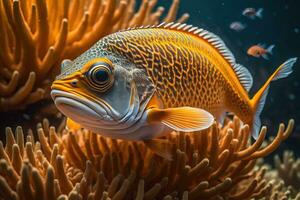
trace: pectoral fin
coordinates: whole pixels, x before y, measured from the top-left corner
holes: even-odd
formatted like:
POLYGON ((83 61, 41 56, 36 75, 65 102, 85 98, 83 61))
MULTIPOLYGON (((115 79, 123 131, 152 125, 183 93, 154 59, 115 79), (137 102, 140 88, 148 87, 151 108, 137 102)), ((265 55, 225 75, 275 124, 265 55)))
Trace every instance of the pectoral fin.
POLYGON ((75 131, 73 130, 77 130, 81 129, 81 126, 80 125, 69 118, 67 118, 66 127, 69 129, 75 131))
POLYGON ((190 132, 197 131, 205 129, 209 127, 213 124, 214 118, 210 113, 202 109, 190 107, 179 107, 175 108, 161 109, 156 108, 150 109, 148 112, 148 122, 153 123, 158 122, 162 123, 172 129, 177 131, 190 132))
POLYGON ((154 152, 152 153, 154 153, 168 160, 172 160, 172 145, 168 140, 164 139, 153 139, 149 140, 145 140, 143 141, 146 146, 154 152))

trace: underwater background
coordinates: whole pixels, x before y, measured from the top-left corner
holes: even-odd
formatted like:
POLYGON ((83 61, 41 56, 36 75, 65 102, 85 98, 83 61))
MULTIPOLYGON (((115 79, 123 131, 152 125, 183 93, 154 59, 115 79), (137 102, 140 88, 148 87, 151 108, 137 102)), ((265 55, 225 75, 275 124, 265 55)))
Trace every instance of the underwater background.
MULTIPOLYGON (((300 1, 294 0, 270 0, 266 1, 256 0, 232 0, 220 1, 216 0, 210 1, 196 0, 190 1, 181 1, 179 9, 179 16, 184 13, 189 13, 190 17, 187 23, 209 30, 222 38, 228 47, 233 53, 236 58, 237 62, 245 66, 251 73, 254 79, 254 83, 250 93, 251 98, 273 71, 284 61, 290 57, 300 57, 300 16, 299 11, 300 5, 300 1), (252 46, 259 43, 269 45, 274 44, 275 46, 273 53, 267 60, 261 57, 257 58, 247 55, 247 49, 252 46), (250 7, 258 9, 263 8, 263 18, 250 19, 242 15, 243 9, 250 7), (230 29, 230 23, 238 21, 246 25, 245 29, 239 32, 230 29)), ((293 134, 284 142, 280 146, 276 153, 280 152, 285 149, 290 149, 300 156, 300 152, 298 148, 300 141, 300 63, 298 60, 293 69, 295 70, 289 77, 278 81, 272 82, 264 109, 261 116, 262 124, 268 126, 268 135, 275 135, 277 130, 276 124, 282 122, 286 123, 289 118, 295 119, 295 128, 293 134)), ((1 113, 0 122, 0 130, 3 134, 6 126, 15 127, 22 124, 25 129, 31 127, 33 122, 40 120, 39 110, 41 106, 47 108, 53 103, 48 100, 30 106, 24 110, 10 111, 1 113), (38 115, 37 119, 33 120, 38 115)), ((159 6, 163 6, 167 8, 171 5, 172 1, 159 1, 159 6)), ((136 7, 140 6, 141 1, 137 1, 136 7)), ((4 135, 0 135, 0 139, 4 140, 4 135)), ((60 121, 61 117, 60 115, 57 121, 60 121)))
MULTIPOLYGON (((8 95, 1 96, 0 101, 0 190, 0 199, 16 199, 18 195, 25 200, 34 199, 44 199, 40 195, 43 190, 49 195, 46 199, 76 199, 98 199, 110 197, 114 199, 144 199, 234 199, 300 199, 300 153, 299 149, 300 137, 300 60, 293 66, 294 72, 288 77, 271 83, 266 103, 261 116, 262 124, 267 126, 267 137, 272 136, 277 138, 269 140, 261 138, 250 143, 245 135, 250 133, 248 129, 241 126, 239 119, 227 120, 223 127, 219 127, 215 124, 203 134, 172 133, 165 138, 173 144, 172 155, 174 160, 164 159, 156 155, 141 142, 130 142, 106 138, 83 129, 72 131, 59 126, 64 118, 55 108, 49 96, 30 104, 20 103, 2 110, 1 104, 8 95), (284 127, 277 133, 279 123, 285 123, 284 127), (295 119, 294 129, 289 137, 293 121, 288 119, 295 119)), ((181 0, 176 20, 186 12, 191 16, 186 23, 203 28, 219 36, 233 53, 238 63, 244 65, 252 74, 254 82, 249 96, 252 97, 275 69, 288 58, 300 57, 300 1, 296 0, 225 0, 221 1, 215 0, 181 0), (257 43, 276 46, 268 60, 249 56, 247 50, 257 43), (263 8, 263 17, 252 20, 242 14, 245 9, 252 7, 256 9, 263 8), (245 29, 238 32, 230 28, 230 24, 237 21, 245 25, 245 29)), ((158 22, 163 20, 168 10, 177 0, 158 0, 157 5, 153 12, 161 5, 166 9, 158 22)), ((143 5, 142 0, 137 0, 135 13, 143 5)), ((47 2, 48 7, 51 0, 33 1, 28 0, 29 4, 33 2, 47 2)), ((9 0, 0 1, 0 12, 5 2, 13 2, 9 0)), ((119 7, 122 1, 105 0, 101 2, 117 2, 119 7)), ((8 82, 0 73, 0 81, 8 82)), ((42 81, 35 85, 42 88, 42 81)), ((78 0, 87 4, 92 1, 78 0)), ((24 0, 14 0, 16 2, 27 2, 24 0)), ((60 68, 58 64, 51 68, 60 68)), ((23 87, 22 82, 17 89, 23 87)), ((32 66, 24 65, 25 69, 32 66)), ((49 16, 54 13, 49 10, 49 16)))

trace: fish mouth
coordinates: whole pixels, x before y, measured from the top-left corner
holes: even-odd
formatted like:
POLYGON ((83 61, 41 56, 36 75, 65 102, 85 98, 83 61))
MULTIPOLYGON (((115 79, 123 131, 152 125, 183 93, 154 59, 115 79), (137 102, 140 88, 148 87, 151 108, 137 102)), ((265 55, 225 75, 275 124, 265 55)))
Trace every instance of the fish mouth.
POLYGON ((141 106, 136 85, 132 81, 131 86, 131 95, 128 109, 124 115, 119 114, 119 115, 113 114, 118 111, 111 110, 112 108, 107 106, 105 102, 101 102, 96 99, 92 96, 87 96, 87 94, 81 94, 81 92, 67 86, 63 84, 54 83, 51 88, 51 96, 55 104, 60 111, 65 115, 83 127, 96 132, 100 132, 105 135, 109 136, 122 137, 122 138, 129 134, 133 133, 145 123, 146 117, 146 106, 148 102, 144 102, 141 106))
POLYGON ((84 97, 79 94, 76 94, 62 90, 53 88, 51 91, 51 95, 57 108, 65 115, 73 119, 78 122, 99 121, 112 121, 113 117, 106 106, 106 105, 102 104, 98 102, 96 103, 84 97))

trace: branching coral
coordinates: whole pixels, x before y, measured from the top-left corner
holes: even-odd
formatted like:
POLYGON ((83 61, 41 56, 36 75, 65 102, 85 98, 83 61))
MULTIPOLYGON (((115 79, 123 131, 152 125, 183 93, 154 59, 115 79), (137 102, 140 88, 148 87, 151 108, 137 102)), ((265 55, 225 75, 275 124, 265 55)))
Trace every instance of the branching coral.
POLYGON ((273 186, 271 193, 267 199, 276 200, 290 199, 291 200, 300 200, 300 193, 295 192, 291 187, 291 186, 286 185, 284 182, 278 175, 275 171, 268 168, 268 170, 265 177, 266 177, 265 179, 270 182, 273 186))
MULTIPOLYGON (((112 32, 128 27, 134 26, 158 24, 164 11, 164 7, 159 7, 154 11, 157 0, 144 0, 140 6, 137 12, 135 12, 135 0, 73 0, 2 0, 0 3, 0 111, 20 108, 38 101, 42 99, 48 93, 49 83, 59 71, 59 62, 65 58, 74 58, 86 50, 94 43, 102 37, 112 32)), ((164 21, 168 22, 176 20, 176 16, 179 3, 179 0, 174 0, 170 8, 164 21)), ((183 22, 189 17, 185 13, 178 21, 183 22)))
POLYGON ((280 125, 276 138, 267 146, 262 149, 260 147, 266 134, 266 128, 262 127, 259 139, 250 146, 249 141, 249 127, 241 124, 239 120, 235 118, 222 128, 215 124, 208 130, 193 134, 173 133, 166 138, 173 146, 173 161, 166 160, 154 154, 142 143, 108 139, 92 133, 86 130, 78 130, 74 132, 65 130, 58 134, 45 120, 43 126, 39 126, 38 131, 39 142, 35 142, 32 132, 30 131, 24 143, 22 128, 18 127, 14 137, 11 128, 6 128, 6 143, 5 147, 0 142, 0 198, 5 199, 91 199, 172 199, 176 198, 185 199, 244 199, 270 197, 273 185, 264 180, 265 169, 253 170, 256 158, 265 156, 274 150, 280 142, 286 139, 293 129, 294 121, 290 120, 286 130, 283 124, 280 125))
POLYGON ((282 162, 278 155, 277 154, 274 158, 275 168, 277 172, 279 177, 284 181, 286 185, 292 186, 294 190, 300 191, 300 159, 295 159, 293 153, 289 151, 285 151, 283 155, 282 162))
POLYGON ((275 165, 275 169, 266 163, 261 159, 257 162, 256 167, 257 168, 266 170, 265 180, 271 183, 273 186, 271 193, 266 199, 278 200, 285 199, 296 200, 300 200, 299 183, 299 168, 297 168, 299 165, 299 161, 294 159, 293 153, 289 151, 285 151, 283 157, 283 161, 281 161, 278 155, 274 156, 275 165))

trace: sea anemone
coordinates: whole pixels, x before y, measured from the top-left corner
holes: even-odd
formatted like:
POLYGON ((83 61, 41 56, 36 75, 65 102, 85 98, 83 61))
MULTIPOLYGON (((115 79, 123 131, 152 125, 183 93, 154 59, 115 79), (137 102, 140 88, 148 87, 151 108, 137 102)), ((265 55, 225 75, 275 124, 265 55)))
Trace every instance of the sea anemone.
MULTIPOLYGON (((86 50, 94 43, 102 37, 108 34, 128 27, 146 25, 154 25, 160 23, 160 18, 164 11, 164 7, 159 7, 155 10, 157 0, 144 0, 137 11, 135 11, 135 0, 53 0, 0 0, 0 111, 13 110, 23 108, 44 98, 48 93, 50 83, 59 71, 59 64, 61 60, 67 58, 72 59, 86 50)), ((170 22, 176 20, 176 16, 179 3, 179 0, 174 0, 166 16, 163 21, 170 22)), ((189 17, 185 13, 178 21, 183 22, 189 17)))
POLYGON ((207 130, 195 133, 173 133, 165 138, 173 145, 172 160, 166 160, 156 155, 141 142, 131 142, 106 138, 84 129, 56 131, 54 127, 49 126, 49 122, 45 119, 42 125, 38 125, 37 133, 39 141, 35 141, 33 131, 28 132, 25 142, 22 127, 17 127, 14 136, 11 128, 6 128, 6 146, 0 141, 0 198, 5 199, 90 199, 222 199, 258 199, 263 198, 270 199, 276 185, 269 182, 265 179, 266 168, 254 169, 257 158, 265 157, 277 148, 280 143, 288 137, 294 127, 294 121, 290 120, 286 129, 284 124, 280 124, 277 135, 271 143, 261 149, 267 131, 266 127, 262 127, 259 137, 252 145, 250 141, 251 137, 248 125, 243 125, 237 117, 232 120, 228 120, 223 127, 216 123, 207 130))

